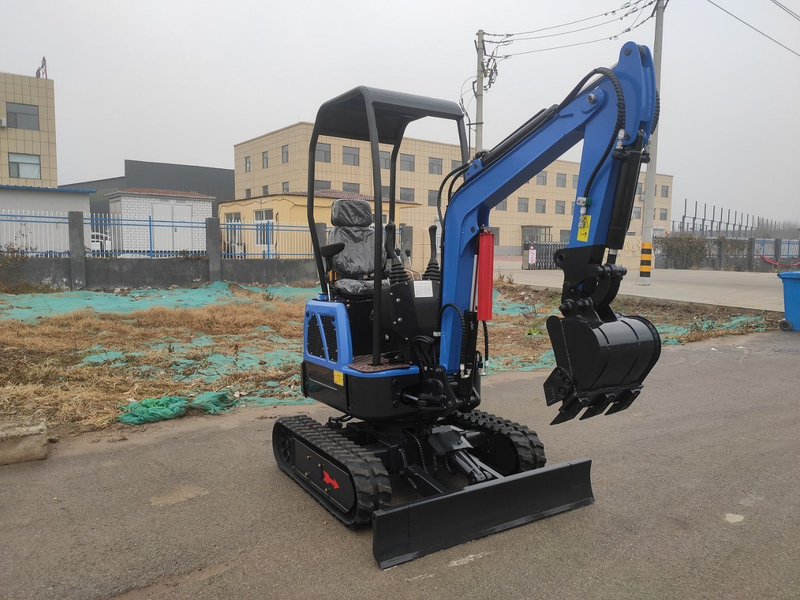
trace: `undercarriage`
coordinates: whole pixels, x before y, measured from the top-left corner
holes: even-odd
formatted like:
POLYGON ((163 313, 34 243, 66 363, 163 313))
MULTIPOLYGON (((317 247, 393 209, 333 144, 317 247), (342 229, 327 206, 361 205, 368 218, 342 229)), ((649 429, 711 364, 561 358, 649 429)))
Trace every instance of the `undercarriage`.
POLYGON ((277 421, 272 436, 277 465, 346 526, 374 525, 373 553, 382 569, 465 541, 593 502, 588 460, 565 463, 547 468, 544 447, 536 433, 525 426, 478 410, 465 413, 458 412, 425 424, 417 422, 371 422, 331 419, 324 425, 307 416, 285 417, 277 421), (568 490, 565 494, 541 493, 555 486, 568 490), (402 504, 393 501, 393 490, 402 504))

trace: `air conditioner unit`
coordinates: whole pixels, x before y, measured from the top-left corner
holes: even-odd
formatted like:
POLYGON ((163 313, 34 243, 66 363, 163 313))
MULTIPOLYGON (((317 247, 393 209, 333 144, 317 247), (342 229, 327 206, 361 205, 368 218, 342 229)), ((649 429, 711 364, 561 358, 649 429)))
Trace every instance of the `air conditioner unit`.
POLYGON ((7 119, 3 117, 0 117, 0 128, 4 128, 7 127, 7 119))

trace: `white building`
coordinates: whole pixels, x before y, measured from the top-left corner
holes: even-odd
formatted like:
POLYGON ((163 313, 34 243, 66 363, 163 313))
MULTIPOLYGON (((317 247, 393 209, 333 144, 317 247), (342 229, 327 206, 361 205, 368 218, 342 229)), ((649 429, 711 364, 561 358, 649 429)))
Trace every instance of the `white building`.
MULTIPOLYGON (((0 185, 0 251, 11 248, 30 254, 66 254, 69 250, 68 213, 72 211, 80 212, 88 216, 91 190, 40 187, 24 186, 0 185)), ((87 225, 86 230, 87 240, 90 233, 87 225)))
POLYGON ((147 189, 123 189, 107 194, 111 227, 105 233, 110 236, 112 250, 125 252, 162 251, 181 251, 196 252, 205 251, 206 242, 205 231, 205 219, 211 217, 215 197, 197 193, 147 189))

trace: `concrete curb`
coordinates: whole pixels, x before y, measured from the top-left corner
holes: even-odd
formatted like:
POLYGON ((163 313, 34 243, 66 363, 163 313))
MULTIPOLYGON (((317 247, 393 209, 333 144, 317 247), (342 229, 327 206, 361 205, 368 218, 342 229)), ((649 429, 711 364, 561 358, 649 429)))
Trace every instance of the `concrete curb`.
POLYGON ((44 421, 36 425, 24 425, 0 424, 0 465, 4 465, 46 459, 48 454, 48 446, 47 429, 44 421))

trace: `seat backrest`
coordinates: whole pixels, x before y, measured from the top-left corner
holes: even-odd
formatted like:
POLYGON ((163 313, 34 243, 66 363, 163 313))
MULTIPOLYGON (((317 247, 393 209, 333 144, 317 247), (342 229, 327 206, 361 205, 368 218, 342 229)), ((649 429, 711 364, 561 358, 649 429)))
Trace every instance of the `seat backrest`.
MULTIPOLYGON (((344 243, 344 249, 333 257, 331 263, 334 272, 345 278, 357 278, 374 273, 374 231, 372 227, 372 211, 370 205, 367 201, 359 199, 338 199, 333 203, 331 217, 333 227, 329 236, 328 243, 344 243)), ((382 254, 385 261, 385 250, 382 254)))

